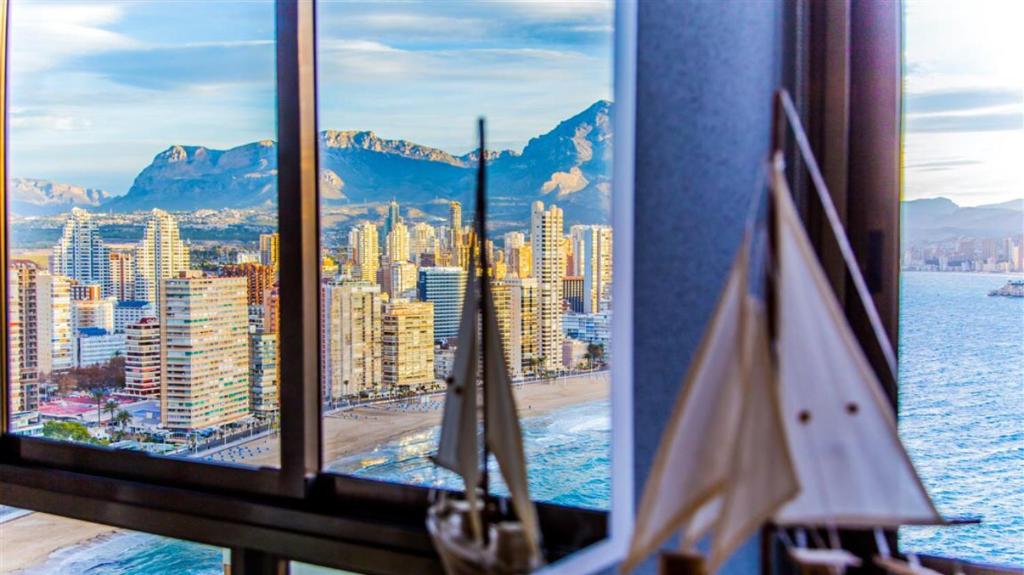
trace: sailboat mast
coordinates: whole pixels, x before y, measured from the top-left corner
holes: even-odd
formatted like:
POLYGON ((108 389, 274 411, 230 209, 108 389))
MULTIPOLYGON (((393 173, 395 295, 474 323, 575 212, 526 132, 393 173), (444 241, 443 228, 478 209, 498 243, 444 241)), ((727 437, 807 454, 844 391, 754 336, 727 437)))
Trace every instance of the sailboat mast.
MULTIPOLYGON (((481 316, 481 336, 483 353, 487 354, 489 333, 484 307, 488 299, 490 287, 488 273, 489 264, 487 256, 485 235, 486 225, 486 156, 484 128, 484 120, 481 116, 478 121, 479 151, 476 191, 476 247, 479 251, 482 271, 479 297, 481 316)), ((490 455, 488 443, 488 421, 487 362, 485 357, 481 364, 481 376, 484 383, 482 392, 483 410, 483 467, 481 477, 483 488, 484 516, 486 521, 490 500, 488 462, 490 455)), ((475 268, 477 259, 471 253, 470 264, 475 268)), ((487 541, 487 529, 484 528, 484 540, 487 541)), ((477 273, 474 268, 470 273, 477 273)))

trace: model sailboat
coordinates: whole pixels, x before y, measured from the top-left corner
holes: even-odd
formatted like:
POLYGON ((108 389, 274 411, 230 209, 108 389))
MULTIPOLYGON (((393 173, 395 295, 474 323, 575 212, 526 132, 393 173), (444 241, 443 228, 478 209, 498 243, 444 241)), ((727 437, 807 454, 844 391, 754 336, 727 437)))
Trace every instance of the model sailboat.
POLYGON ((535 508, 529 496, 521 429, 504 355, 488 276, 489 264, 485 247, 486 215, 486 160, 483 119, 479 123, 480 146, 475 213, 475 241, 470 247, 470 262, 455 360, 446 398, 438 450, 434 462, 459 474, 465 484, 465 499, 444 498, 433 505, 428 512, 427 526, 447 572, 451 574, 504 574, 527 573, 541 565, 540 535, 535 508), (500 516, 490 496, 490 483, 486 466, 490 452, 494 455, 509 491, 515 519, 500 516), (479 414, 478 387, 483 408, 483 458, 478 433, 479 414))
MULTIPOLYGON (((622 569, 629 571, 674 533, 680 532, 683 553, 694 554, 697 542, 708 538, 707 571, 714 573, 733 552, 769 521, 784 528, 829 530, 833 544, 813 550, 799 544, 788 544, 790 557, 798 566, 840 573, 861 561, 838 545, 838 529, 879 529, 909 524, 943 524, 898 437, 894 414, 879 380, 849 326, 800 220, 785 178, 781 152, 776 152, 771 165, 769 258, 752 258, 753 233, 748 229, 715 312, 684 384, 684 389, 664 435, 642 499, 631 548, 622 569), (765 289, 751 278, 767 279, 765 289)), ((922 572, 880 550, 879 564, 890 571, 898 564, 922 572)), ((843 250, 851 274, 859 274, 847 250, 843 250)), ((810 168, 816 172, 808 147, 801 149, 810 168)), ((843 233, 835 220, 829 219, 838 237, 843 233)), ((779 106, 790 104, 782 93, 779 106)), ((856 276, 853 282, 863 288, 862 278, 856 276)), ((795 122, 798 139, 804 136, 795 122)))

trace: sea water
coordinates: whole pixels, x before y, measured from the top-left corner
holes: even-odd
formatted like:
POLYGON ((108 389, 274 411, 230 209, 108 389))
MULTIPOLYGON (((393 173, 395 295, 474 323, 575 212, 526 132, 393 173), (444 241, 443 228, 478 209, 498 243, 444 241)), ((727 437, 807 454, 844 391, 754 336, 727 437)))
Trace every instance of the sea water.
POLYGON ((981 524, 935 528, 907 528, 900 531, 902 547, 924 553, 1019 566, 1024 565, 1024 298, 990 297, 986 293, 1005 284, 1011 276, 930 272, 912 272, 901 275, 899 424, 902 438, 938 510, 949 517, 972 517, 981 519, 981 524))
MULTIPOLYGON (((901 545, 915 551, 992 563, 1024 565, 1024 299, 989 297, 987 292, 1004 284, 1008 276, 915 272, 902 275, 900 346, 900 433, 927 487, 944 515, 981 517, 981 525, 901 530, 901 545)), ((523 428, 532 495, 541 501, 606 509, 610 498, 609 442, 611 433, 608 402, 598 400, 523 419, 523 428)), ((72 573, 104 575, 221 574, 221 553, 217 549, 141 534, 117 535, 101 543, 59 551, 43 566, 27 571, 31 574, 72 573)), ((332 471, 381 480, 457 488, 460 480, 448 472, 436 469, 426 457, 436 447, 437 428, 410 434, 366 453, 339 459, 328 466, 332 471)), ((499 482, 495 491, 505 492, 499 482)))

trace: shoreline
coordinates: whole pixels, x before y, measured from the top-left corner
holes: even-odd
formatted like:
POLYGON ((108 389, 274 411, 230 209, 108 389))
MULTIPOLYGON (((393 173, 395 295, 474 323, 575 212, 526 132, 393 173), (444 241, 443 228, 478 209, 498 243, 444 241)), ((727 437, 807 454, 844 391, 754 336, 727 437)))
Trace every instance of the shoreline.
MULTIPOLYGON (((325 469, 341 458, 371 451, 381 445, 392 442, 404 436, 421 432, 441 424, 443 395, 412 399, 407 402, 372 404, 326 414, 323 419, 323 458, 325 469)), ((568 406, 609 397, 610 389, 610 372, 602 371, 524 384, 516 387, 514 391, 521 418, 539 415, 568 406)), ((279 463, 279 437, 258 439, 233 446, 240 457, 222 460, 246 465, 276 467, 279 463), (248 456, 251 450, 257 451, 256 455, 248 456)))
MULTIPOLYGON (((422 432, 440 424, 443 401, 443 394, 392 404, 372 404, 325 414, 322 427, 325 468, 341 458, 367 452, 408 435, 422 432)), ((12 574, 44 564, 54 553, 70 547, 90 545, 128 531, 122 529, 36 512, 30 512, 0 523, 0 575, 12 574), (3 553, 9 547, 17 552, 3 553)), ((607 398, 610 391, 610 372, 601 371, 521 385, 514 391, 521 418, 548 413, 562 408, 607 398)), ((277 467, 279 460, 279 437, 262 437, 236 445, 215 454, 225 457, 213 459, 211 463, 226 461, 248 465, 277 467), (235 459, 226 458, 231 449, 240 456, 235 459), (243 456, 251 451, 255 449, 255 456, 243 456)))

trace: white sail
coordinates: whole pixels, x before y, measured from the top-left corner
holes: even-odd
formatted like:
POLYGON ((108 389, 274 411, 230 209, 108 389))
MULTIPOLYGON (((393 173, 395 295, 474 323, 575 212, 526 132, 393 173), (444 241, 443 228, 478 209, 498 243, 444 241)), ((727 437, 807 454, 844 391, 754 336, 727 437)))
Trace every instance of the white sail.
POLYGON ((779 332, 777 346, 781 401, 789 445, 802 489, 799 495, 774 517, 779 524, 867 527, 943 523, 919 479, 898 436, 895 417, 880 384, 850 328, 815 255, 794 206, 780 163, 776 165, 773 181, 773 203, 777 220, 776 228, 779 332))
POLYGON ((530 499, 527 481, 527 471, 521 431, 513 392, 503 352, 493 299, 487 291, 484 303, 484 320, 487 334, 484 351, 486 377, 484 383, 487 398, 486 407, 487 444, 497 461, 511 496, 513 507, 521 523, 533 555, 539 555, 540 534, 535 507, 530 499))
POLYGON ((747 295, 741 363, 744 377, 742 396, 743 407, 733 447, 733 459, 729 469, 728 485, 724 491, 722 505, 714 526, 708 565, 709 572, 714 573, 733 552, 752 536, 784 505, 798 494, 800 488, 786 438, 778 397, 778 382, 775 377, 769 341, 768 326, 763 302, 747 295))
POLYGON ((723 293, 684 381, 684 387, 661 441, 650 476, 645 487, 628 556, 622 565, 623 571, 630 571, 646 556, 653 552, 676 530, 685 529, 694 516, 699 514, 695 530, 700 536, 713 513, 700 510, 707 505, 717 505, 729 482, 733 449, 742 408, 743 372, 737 356, 742 338, 747 281, 747 245, 745 241, 730 273, 723 293))
MULTIPOLYGON (((480 481, 480 463, 478 429, 477 375, 479 365, 478 346, 479 305, 476 274, 471 270, 468 276, 463 305, 457 349, 452 375, 446 394, 438 451, 433 459, 436 464, 456 472, 463 478, 466 496, 472 510, 477 510, 476 491, 480 481)), ((474 536, 479 540, 483 536, 479 514, 471 511, 470 516, 474 536)))

